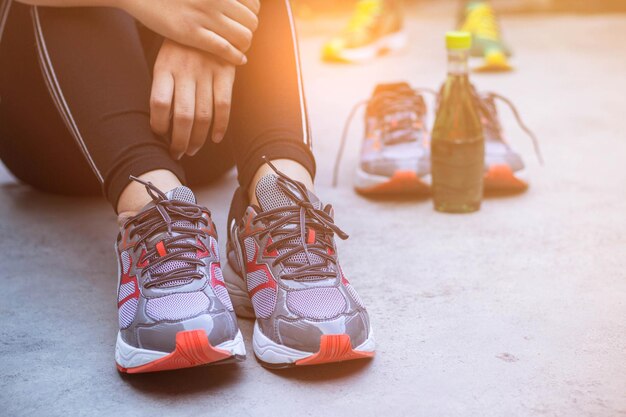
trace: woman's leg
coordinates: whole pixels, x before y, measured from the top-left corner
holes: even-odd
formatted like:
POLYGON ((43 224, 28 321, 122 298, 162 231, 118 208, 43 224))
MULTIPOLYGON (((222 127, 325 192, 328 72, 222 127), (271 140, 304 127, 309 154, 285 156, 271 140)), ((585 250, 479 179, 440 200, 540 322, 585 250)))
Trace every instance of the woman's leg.
POLYGON ((150 69, 146 62, 135 22, 129 15, 115 9, 95 8, 51 8, 29 7, 13 3, 7 21, 0 48, 0 54, 3 64, 0 68, 0 156, 17 177, 44 190, 77 194, 98 184, 113 207, 126 211, 138 210, 149 198, 142 187, 129 184, 129 176, 149 173, 148 178, 165 190, 179 185, 184 179, 183 169, 169 156, 167 140, 152 133, 149 122, 150 69))
MULTIPOLYGON (((234 88, 231 117, 225 140, 231 147, 238 169, 240 186, 247 190, 253 190, 259 179, 272 170, 264 163, 263 156, 267 156, 280 169, 293 178, 312 188, 312 179, 315 173, 315 163, 311 148, 311 140, 306 108, 294 25, 287 0, 263 1, 259 18, 259 26, 254 36, 252 47, 247 53, 248 64, 238 67, 234 88)), ((182 159, 188 178, 192 183, 206 176, 207 157, 213 152, 214 145, 210 144, 193 157, 182 159)), ((254 193, 250 192, 250 198, 254 200, 254 193)))
POLYGON ((84 164, 82 175, 97 179, 109 200, 120 213, 120 220, 138 210, 150 199, 154 203, 129 222, 121 222, 116 247, 119 269, 117 299, 120 329, 116 340, 115 361, 121 372, 142 372, 173 369, 242 358, 245 348, 227 292, 221 279, 216 235, 208 210, 195 204, 194 195, 185 187, 177 187, 183 179, 181 167, 170 158, 166 141, 152 134, 148 118, 150 76, 134 21, 121 12, 108 9, 33 9, 32 26, 28 9, 20 5, 21 14, 10 17, 11 35, 2 46, 2 60, 0 80, 2 134, 0 155, 13 168, 23 164, 30 179, 46 186, 46 177, 63 176, 62 189, 72 189, 79 178, 72 177, 81 173, 72 166, 76 163, 84 164), (56 119, 55 131, 28 128, 41 122, 37 107, 40 102, 50 115, 55 104, 66 125, 56 119), (31 83, 41 83, 41 74, 35 70, 37 61, 37 51, 50 90, 31 91, 31 83), (159 189, 129 181, 130 173, 151 182, 159 189), (20 79, 19 67, 28 61, 31 71, 28 78, 20 79), (30 29, 31 38, 19 38, 20 25, 30 29), (55 153, 59 148, 75 151, 69 159, 55 153), (13 47, 16 38, 30 55, 13 47), (30 157, 28 149, 35 149, 35 158, 30 157), (161 191, 172 191, 164 198, 161 191), (55 160, 49 161, 47 149, 55 160))
POLYGON ((73 195, 96 195, 101 193, 101 185, 88 164, 76 142, 60 116, 44 81, 38 59, 37 49, 28 5, 2 0, 0 10, 6 13, 0 17, 0 24, 5 23, 0 34, 0 128, 0 157, 9 170, 20 180, 44 191, 73 195))

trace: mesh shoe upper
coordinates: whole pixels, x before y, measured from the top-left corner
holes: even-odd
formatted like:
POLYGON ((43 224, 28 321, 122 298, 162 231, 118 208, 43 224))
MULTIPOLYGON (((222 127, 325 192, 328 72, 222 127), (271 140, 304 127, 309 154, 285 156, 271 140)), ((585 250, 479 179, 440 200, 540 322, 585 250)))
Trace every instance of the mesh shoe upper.
POLYGON ((245 272, 247 288, 260 328, 266 336, 278 343, 300 350, 314 352, 319 348, 321 334, 349 334, 354 348, 364 342, 369 334, 369 318, 361 300, 343 275, 337 259, 334 236, 348 237, 334 224, 332 206, 324 206, 315 195, 305 189, 303 185, 280 175, 267 175, 257 184, 256 193, 260 207, 248 206, 242 220, 233 226, 229 247, 235 254, 228 259, 235 270, 245 272))
POLYGON ((426 105, 422 95, 417 93, 406 82, 396 84, 381 84, 377 86, 368 103, 365 119, 366 130, 361 152, 361 169, 371 174, 385 176, 391 176, 398 171, 415 171, 419 177, 430 173, 429 137, 426 125, 426 105))
POLYGON ((483 126, 483 131, 485 142, 485 169, 491 166, 498 165, 508 165, 514 172, 524 169, 524 164, 520 155, 512 149, 510 145, 504 140, 496 106, 493 97, 488 94, 481 94, 474 92, 475 98, 483 126))
POLYGON ((184 330, 205 329, 213 346, 235 337, 238 330, 231 302, 225 287, 220 266, 216 232, 208 210, 198 205, 191 190, 182 186, 164 194, 149 183, 145 185, 154 200, 136 215, 127 221, 121 229, 116 245, 120 269, 118 300, 120 332, 125 342, 139 348, 168 352, 174 350, 176 332, 184 330))
POLYGON ((511 55, 510 49, 502 40, 499 22, 493 9, 488 1, 469 1, 459 17, 458 25, 459 30, 472 33, 472 41, 471 56, 482 56, 491 51, 501 51, 507 55, 511 55))

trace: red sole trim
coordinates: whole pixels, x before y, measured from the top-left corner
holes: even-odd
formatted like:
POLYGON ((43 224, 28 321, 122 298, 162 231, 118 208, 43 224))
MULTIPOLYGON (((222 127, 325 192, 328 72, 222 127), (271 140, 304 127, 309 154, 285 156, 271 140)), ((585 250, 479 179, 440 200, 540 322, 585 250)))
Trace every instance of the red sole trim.
POLYGON ((357 188, 357 191, 362 194, 371 195, 398 194, 418 194, 422 195, 430 193, 430 186, 417 176, 417 174, 413 171, 396 171, 392 177, 386 182, 365 188, 357 188))
POLYGON ((491 165, 485 174, 484 179, 484 187, 486 191, 522 191, 528 189, 528 184, 524 181, 517 177, 515 175, 511 168, 507 165, 491 165))
POLYGON ((230 352, 211 346, 204 330, 190 330, 178 332, 176 336, 176 347, 174 351, 166 356, 146 364, 137 367, 129 368, 124 368, 117 365, 119 371, 125 373, 141 373, 162 371, 186 368, 204 365, 223 360, 232 356, 230 352))
POLYGON ((338 334, 336 335, 322 335, 321 338, 320 348, 318 352, 306 358, 301 359, 295 362, 296 366, 312 365, 345 361, 357 359, 371 358, 374 356, 374 352, 357 351, 352 348, 350 336, 346 334, 338 334))

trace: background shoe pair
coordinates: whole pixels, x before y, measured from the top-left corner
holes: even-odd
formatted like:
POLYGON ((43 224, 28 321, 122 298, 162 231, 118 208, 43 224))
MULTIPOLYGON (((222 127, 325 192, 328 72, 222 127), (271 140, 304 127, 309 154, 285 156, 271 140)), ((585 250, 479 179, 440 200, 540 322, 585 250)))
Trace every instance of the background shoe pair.
MULTIPOLYGON (((331 62, 359 63, 369 61, 383 54, 403 50, 408 45, 408 35, 404 29, 404 10, 399 0, 360 0, 357 4, 350 20, 342 32, 325 43, 322 49, 322 59, 331 62)), ((483 58, 483 63, 475 70, 482 71, 507 71, 512 69, 508 62, 508 58, 511 54, 510 48, 503 42, 499 24, 494 11, 489 2, 484 1, 467 1, 460 11, 456 25, 458 29, 473 34, 471 56, 483 58)))
MULTIPOLYGON (((430 190, 430 137, 427 125, 428 111, 422 92, 434 93, 433 91, 412 89, 407 83, 378 84, 367 104, 365 119, 365 133, 361 148, 360 160, 357 168, 354 187, 356 191, 364 195, 399 194, 428 194, 430 190)), ((509 105, 521 126, 531 137, 538 152, 535 136, 522 123, 516 110, 508 99, 493 93, 479 93, 473 88, 474 103, 480 114, 485 142, 485 165, 484 188, 486 192, 517 192, 525 190, 528 186, 522 157, 508 144, 504 138, 496 107, 495 100, 499 99, 509 105)), ((344 134, 335 169, 335 184, 337 180, 341 156, 346 138, 344 134)))

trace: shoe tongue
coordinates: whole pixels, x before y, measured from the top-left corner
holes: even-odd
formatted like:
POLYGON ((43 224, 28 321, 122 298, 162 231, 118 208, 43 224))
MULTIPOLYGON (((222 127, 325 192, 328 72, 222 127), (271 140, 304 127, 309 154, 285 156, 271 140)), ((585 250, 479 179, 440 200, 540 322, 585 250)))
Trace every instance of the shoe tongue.
MULTIPOLYGON (((194 204, 197 203, 195 196, 191 190, 185 186, 179 186, 166 193, 166 197, 170 200, 176 200, 194 204)), ((165 273, 171 270, 189 266, 189 263, 178 260, 173 260, 166 262, 153 269, 153 272, 158 273, 165 273)), ((158 285, 158 287, 169 287, 187 284, 192 281, 189 279, 182 279, 158 285)), ((168 236, 166 231, 151 238, 147 243, 150 245, 154 245, 168 236)), ((184 227, 194 227, 193 222, 186 220, 177 220, 172 223, 173 226, 184 227)), ((196 250, 191 250, 187 251, 183 250, 176 250, 183 253, 188 257, 196 257, 196 250)), ((189 238, 188 241, 193 244, 194 239, 189 238)), ((154 258, 155 260, 158 256, 156 254, 154 258)))
MULTIPOLYGON (((263 211, 267 211, 282 207, 294 206, 296 203, 290 196, 286 194, 278 184, 278 177, 273 174, 268 174, 260 179, 255 189, 255 193, 260 206, 263 211)), ((313 204, 315 208, 320 209, 322 205, 321 201, 311 192, 307 190, 307 196, 313 204)), ((284 184, 297 196, 303 200, 303 197, 298 189, 290 184, 286 182, 284 184)))
POLYGON ((192 191, 188 187, 184 186, 180 186, 173 189, 166 193, 167 198, 171 200, 177 200, 195 204, 197 203, 196 199, 192 191))
MULTIPOLYGON (((282 189, 278 184, 278 176, 271 174, 262 177, 255 189, 256 196, 260 206, 263 211, 267 211, 282 207, 296 206, 296 202, 291 199, 282 189)), ((317 196, 307 190, 307 194, 308 198, 316 209, 322 209, 322 203, 317 196)), ((295 261, 301 263, 306 263, 306 257, 304 252, 299 252, 286 259, 288 261, 295 261)), ((310 255, 312 263, 324 263, 324 259, 315 254, 310 255)), ((289 187, 292 192, 301 198, 302 197, 300 191, 288 183, 283 183, 289 187)), ((303 239, 299 236, 290 240, 290 243, 304 245, 303 239)), ((294 229, 299 230, 299 225, 291 223, 283 226, 283 228, 294 229)), ((312 275, 306 278, 313 281, 323 277, 312 275)), ((279 255, 285 253, 290 249, 282 248, 278 250, 279 255)), ((294 267, 285 267, 285 272, 292 272, 294 267)), ((328 267, 323 267, 322 270, 329 271, 328 267)))
MULTIPOLYGON (((169 191, 165 194, 168 200, 176 200, 196 204, 196 199, 194 194, 188 187, 184 186, 179 186, 169 191)), ((167 236, 167 232, 162 232, 148 239, 147 243, 151 244, 156 244, 162 239, 167 236)), ((176 220, 171 223, 175 226, 188 227, 193 227, 193 223, 187 220, 176 220)), ((150 202, 146 207, 147 208, 154 206, 154 202, 150 202)))

